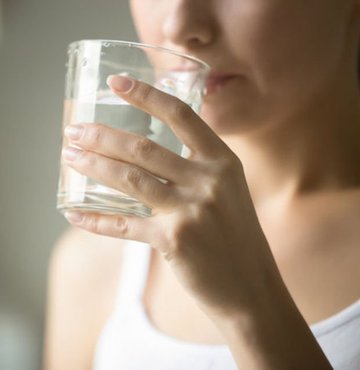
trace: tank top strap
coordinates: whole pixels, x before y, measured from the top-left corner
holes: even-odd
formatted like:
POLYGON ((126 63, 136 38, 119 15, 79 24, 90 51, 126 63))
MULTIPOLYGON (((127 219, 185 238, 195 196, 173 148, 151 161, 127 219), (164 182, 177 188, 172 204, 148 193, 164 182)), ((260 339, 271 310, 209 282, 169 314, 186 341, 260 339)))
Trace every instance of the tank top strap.
POLYGON ((115 304, 115 311, 118 311, 130 304, 138 303, 142 301, 143 295, 147 280, 151 253, 151 245, 135 241, 127 241, 124 247, 122 259, 121 272, 120 272, 115 304))

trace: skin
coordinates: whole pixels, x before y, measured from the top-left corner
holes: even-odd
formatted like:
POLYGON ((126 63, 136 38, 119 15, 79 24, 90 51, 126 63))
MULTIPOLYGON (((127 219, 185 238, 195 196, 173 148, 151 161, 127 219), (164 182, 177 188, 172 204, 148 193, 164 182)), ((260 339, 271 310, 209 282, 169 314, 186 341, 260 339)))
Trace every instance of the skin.
MULTIPOLYGON (((69 166, 105 184, 134 196, 152 207, 155 216, 148 218, 71 213, 66 216, 72 224, 95 233, 123 239, 133 239, 149 243, 157 250, 180 284, 218 328, 230 348, 239 367, 248 369, 331 368, 312 335, 300 311, 310 318, 322 317, 327 309, 312 309, 312 296, 317 297, 322 287, 317 276, 327 277, 336 272, 333 288, 326 287, 324 295, 332 296, 350 283, 342 277, 354 259, 360 236, 357 232, 360 176, 359 129, 360 110, 357 77, 357 47, 359 39, 359 4, 353 0, 300 0, 208 1, 194 0, 158 1, 150 0, 133 0, 130 5, 141 41, 191 53, 209 63, 214 69, 238 75, 226 87, 205 98, 200 117, 177 99, 134 80, 129 86, 123 77, 109 82, 114 92, 129 102, 166 122, 191 150, 191 157, 183 159, 145 139, 98 124, 75 125, 79 133, 68 138, 82 150, 68 149, 63 158, 69 166), (315 279, 311 283, 302 285, 299 277, 308 274, 315 279), (146 171, 168 179, 168 185, 153 179, 146 171), (341 265, 339 261, 345 249, 350 257, 341 265)), ((330 309, 336 309, 358 297, 359 289, 346 288, 346 294, 330 309)))

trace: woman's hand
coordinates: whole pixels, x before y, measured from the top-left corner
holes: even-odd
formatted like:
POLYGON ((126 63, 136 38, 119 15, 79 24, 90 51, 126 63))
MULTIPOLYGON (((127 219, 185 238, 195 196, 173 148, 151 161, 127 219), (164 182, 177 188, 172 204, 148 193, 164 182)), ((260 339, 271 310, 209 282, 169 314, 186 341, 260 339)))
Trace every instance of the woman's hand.
POLYGON ((110 84, 114 92, 133 105, 156 117, 168 125, 191 152, 189 158, 183 158, 143 137, 99 124, 70 125, 65 132, 72 143, 82 149, 68 148, 64 153, 65 162, 77 171, 94 179, 105 185, 129 194, 153 208, 153 216, 146 218, 118 215, 105 215, 93 213, 68 213, 67 217, 70 222, 89 231, 110 236, 147 242, 160 251, 172 267, 178 279, 195 297, 206 312, 212 315, 228 315, 235 311, 251 309, 255 305, 261 304, 260 299, 269 292, 271 282, 278 280, 277 269, 258 221, 247 186, 241 162, 225 144, 195 113, 190 107, 178 99, 141 82, 130 80, 124 77, 114 77, 110 84), (166 179, 166 183, 160 181, 153 175, 166 179))

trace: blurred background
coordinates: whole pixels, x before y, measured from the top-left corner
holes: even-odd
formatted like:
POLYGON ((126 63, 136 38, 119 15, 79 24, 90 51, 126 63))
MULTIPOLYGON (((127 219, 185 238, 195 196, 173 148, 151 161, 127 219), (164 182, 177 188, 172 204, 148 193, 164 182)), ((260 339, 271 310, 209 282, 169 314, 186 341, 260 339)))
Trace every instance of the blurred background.
POLYGON ((132 25, 127 0, 0 0, 0 370, 37 370, 41 368, 48 263, 54 243, 67 225, 63 217, 55 210, 61 139, 61 129, 67 44, 77 39, 100 38, 131 40, 137 39, 132 25))

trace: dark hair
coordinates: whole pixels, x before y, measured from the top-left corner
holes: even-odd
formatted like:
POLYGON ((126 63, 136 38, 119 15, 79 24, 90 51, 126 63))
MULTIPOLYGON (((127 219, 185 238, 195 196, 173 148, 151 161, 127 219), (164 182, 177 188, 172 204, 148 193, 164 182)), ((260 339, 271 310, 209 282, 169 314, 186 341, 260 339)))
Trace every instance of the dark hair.
POLYGON ((357 69, 358 81, 360 86, 360 46, 358 49, 358 56, 357 60, 358 62, 357 69))

